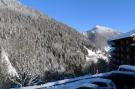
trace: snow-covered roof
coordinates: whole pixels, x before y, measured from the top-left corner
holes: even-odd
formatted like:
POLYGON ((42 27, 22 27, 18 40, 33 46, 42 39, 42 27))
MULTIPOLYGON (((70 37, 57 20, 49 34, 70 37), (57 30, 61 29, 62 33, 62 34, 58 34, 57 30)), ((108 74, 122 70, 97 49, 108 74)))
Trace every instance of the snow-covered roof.
POLYGON ((119 69, 122 68, 129 70, 131 70, 135 71, 135 66, 127 65, 121 65, 120 64, 119 69))
POLYGON ((130 31, 126 33, 121 34, 116 36, 109 40, 115 40, 124 38, 128 37, 132 37, 135 36, 135 30, 131 30, 133 31, 130 31))

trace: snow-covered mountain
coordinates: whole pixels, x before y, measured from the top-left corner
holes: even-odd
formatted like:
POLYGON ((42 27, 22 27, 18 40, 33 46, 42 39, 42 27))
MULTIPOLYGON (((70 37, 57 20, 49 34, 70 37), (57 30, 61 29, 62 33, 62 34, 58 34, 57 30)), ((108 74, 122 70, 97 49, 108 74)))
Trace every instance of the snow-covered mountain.
POLYGON ((101 59, 105 61, 106 62, 110 61, 109 60, 109 54, 108 52, 110 48, 107 43, 108 40, 111 39, 116 36, 122 33, 119 32, 114 30, 115 29, 109 28, 104 26, 96 25, 94 28, 88 31, 82 33, 83 35, 95 44, 96 50, 87 49, 88 52, 88 56, 87 54, 86 59, 87 63, 84 65, 89 66, 91 62, 97 63, 98 66, 98 63, 100 60, 101 59))
POLYGON ((107 46, 107 41, 117 35, 121 34, 121 32, 119 32, 111 28, 106 27, 104 26, 97 25, 92 29, 88 31, 84 32, 83 31, 83 35, 89 39, 90 40, 94 42, 96 47, 100 49, 106 49, 106 51, 108 47, 107 46))

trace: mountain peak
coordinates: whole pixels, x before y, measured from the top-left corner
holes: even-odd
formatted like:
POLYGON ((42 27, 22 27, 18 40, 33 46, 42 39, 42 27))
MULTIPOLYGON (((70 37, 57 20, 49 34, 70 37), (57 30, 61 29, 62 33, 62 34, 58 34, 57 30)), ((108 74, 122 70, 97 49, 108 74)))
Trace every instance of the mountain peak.
POLYGON ((113 29, 105 26, 100 25, 96 25, 95 27, 96 29, 105 30, 110 30, 113 29))
POLYGON ((88 31, 88 32, 92 33, 90 32, 95 33, 102 33, 100 34, 105 33, 107 33, 110 32, 108 33, 112 32, 110 33, 115 32, 112 28, 107 27, 99 25, 96 25, 93 29, 88 31))
POLYGON ((99 25, 96 25, 94 28, 88 31, 83 33, 84 36, 88 38, 88 39, 93 41, 94 42, 96 47, 102 49, 106 47, 107 47, 107 42, 108 40, 113 38, 115 36, 121 34, 121 32, 118 32, 118 31, 111 28, 99 25))

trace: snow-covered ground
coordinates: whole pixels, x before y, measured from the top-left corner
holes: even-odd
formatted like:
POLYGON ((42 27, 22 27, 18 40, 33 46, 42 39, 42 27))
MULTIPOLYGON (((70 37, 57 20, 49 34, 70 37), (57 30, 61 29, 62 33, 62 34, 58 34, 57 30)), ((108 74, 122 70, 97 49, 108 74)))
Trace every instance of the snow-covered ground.
POLYGON ((5 68, 9 75, 13 77, 16 76, 18 77, 18 74, 16 70, 12 65, 8 57, 8 54, 3 50, 5 49, 2 49, 1 56, 1 61, 4 66, 5 64, 7 68, 5 68))
MULTIPOLYGON (((94 51, 90 49, 89 50, 86 46, 85 49, 87 50, 88 54, 86 57, 86 62, 93 61, 91 62, 97 63, 99 59, 102 59, 108 62, 108 58, 106 54, 104 54, 106 53, 101 50, 98 50, 94 51)), ((106 47, 105 49, 108 50, 110 49, 106 47)))
POLYGON ((13 89, 75 89, 83 84, 87 83, 91 80, 90 79, 100 76, 104 75, 101 73, 102 74, 91 75, 87 75, 75 78, 70 79, 66 79, 54 82, 50 82, 42 85, 36 86, 31 86, 19 88, 10 88, 13 89))
MULTIPOLYGON (((88 84, 91 82, 89 81, 94 82, 92 81, 97 81, 98 78, 98 81, 103 81, 108 83, 109 81, 112 82, 109 80, 101 79, 101 77, 109 75, 113 73, 115 74, 115 73, 119 75, 120 74, 125 74, 123 75, 128 74, 130 74, 128 75, 134 76, 134 72, 122 71, 116 70, 118 71, 114 71, 103 73, 92 75, 87 75, 83 76, 70 79, 66 79, 54 82, 50 82, 42 85, 32 86, 25 87, 19 88, 10 88, 13 89, 75 89, 83 85, 88 84)), ((120 66, 126 68, 133 69, 131 68, 135 66, 125 65, 120 66)), ((112 88, 115 89, 117 88, 112 88)))

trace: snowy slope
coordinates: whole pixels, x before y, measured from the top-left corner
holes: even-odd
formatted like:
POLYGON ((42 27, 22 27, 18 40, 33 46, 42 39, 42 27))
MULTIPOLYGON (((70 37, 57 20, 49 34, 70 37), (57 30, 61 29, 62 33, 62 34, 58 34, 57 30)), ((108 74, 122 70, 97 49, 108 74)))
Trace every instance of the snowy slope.
POLYGON ((35 82, 27 82, 33 80, 33 77, 38 76, 38 83, 41 79, 44 82, 48 81, 47 82, 56 80, 63 79, 68 76, 73 76, 82 74, 84 69, 85 59, 86 51, 88 51, 82 47, 86 46, 94 49, 94 45, 87 39, 81 34, 71 27, 67 25, 57 21, 54 19, 48 17, 39 12, 29 8, 20 3, 19 0, 0 0, 0 23, 1 21, 0 28, 0 47, 3 49, 0 49, 0 55, 4 59, 0 60, 0 81, 0 89, 8 89, 14 85, 14 87, 18 86, 22 86, 19 84, 13 81, 18 81, 23 84, 22 85, 23 86, 35 85, 35 82), (24 77, 28 78, 26 82, 24 77), (22 81, 24 81, 27 83, 22 83, 22 81), (18 80, 18 76, 19 74, 19 78, 18 80), (15 77, 12 79, 10 78, 15 77))
POLYGON ((86 48, 85 46, 86 51, 87 49, 88 55, 86 57, 86 62, 91 62, 91 61, 95 63, 97 63, 99 59, 102 59, 106 61, 107 62, 108 62, 108 58, 106 54, 104 54, 106 53, 101 50, 94 50, 96 51, 86 48))

